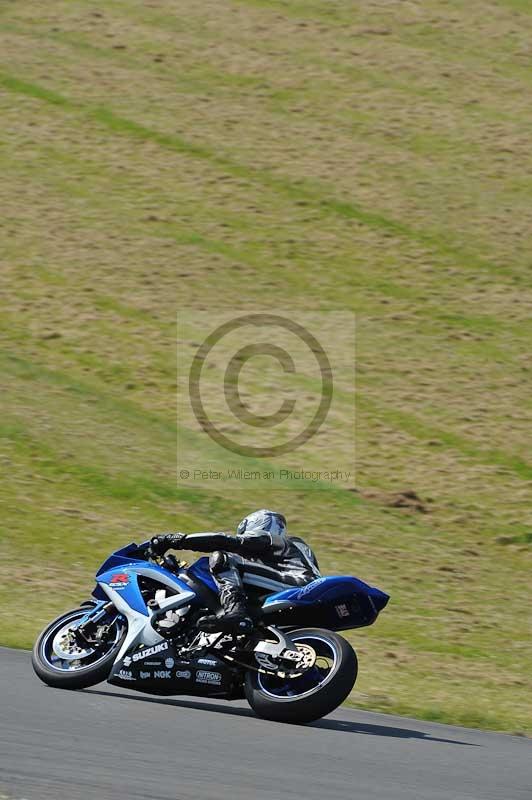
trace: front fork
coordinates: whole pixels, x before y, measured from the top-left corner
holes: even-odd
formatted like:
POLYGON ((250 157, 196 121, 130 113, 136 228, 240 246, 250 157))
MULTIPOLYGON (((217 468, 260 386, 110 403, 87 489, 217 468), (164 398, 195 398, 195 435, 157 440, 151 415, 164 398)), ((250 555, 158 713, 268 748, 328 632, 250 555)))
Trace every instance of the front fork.
POLYGON ((90 607, 87 612, 81 619, 74 630, 74 637, 79 644, 85 647, 89 645, 95 646, 99 645, 104 641, 106 633, 108 633, 114 618, 108 625, 98 626, 98 623, 107 616, 111 610, 116 610, 113 603, 109 601, 90 601, 90 607))

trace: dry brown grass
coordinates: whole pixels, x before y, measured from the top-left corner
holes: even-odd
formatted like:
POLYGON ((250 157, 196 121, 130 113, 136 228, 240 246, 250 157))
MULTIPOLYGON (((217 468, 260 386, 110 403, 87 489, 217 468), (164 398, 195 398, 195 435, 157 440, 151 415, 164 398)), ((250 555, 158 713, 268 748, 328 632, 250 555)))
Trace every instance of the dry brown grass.
MULTIPOLYGON (((25 601, 20 618, 2 615, 3 642, 27 646, 47 618, 75 599, 106 552, 138 531, 230 525, 252 506, 284 506, 296 532, 310 536, 328 572, 352 571, 390 591, 394 600, 374 629, 353 636, 362 654, 362 674, 354 699, 359 705, 530 733, 530 710, 530 455, 530 200, 532 193, 530 74, 532 16, 520 2, 370 2, 354 9, 352 3, 248 0, 186 4, 161 0, 94 4, 54 1, 47 4, 7 2, 2 8, 0 95, 3 319, 2 372, 4 449, 3 460, 3 596, 25 601), (253 310, 263 303, 290 315, 306 315, 319 331, 330 312, 357 314, 357 437, 342 435, 352 410, 349 339, 340 336, 335 344, 337 390, 330 428, 305 449, 305 463, 317 470, 326 462, 352 463, 356 443, 356 485, 317 486, 299 483, 193 481, 176 486, 175 391, 186 406, 182 381, 176 383, 176 313, 185 314, 182 347, 206 336, 204 314, 253 310), (388 506, 389 495, 413 489, 430 511, 388 506)), ((239 461, 215 450, 186 414, 179 420, 180 463, 225 467, 239 461)), ((248 373, 247 391, 256 411, 267 407, 257 371, 248 373)), ((282 465, 299 464, 294 453, 282 465)), ((311 378, 301 391, 314 392, 311 378)))

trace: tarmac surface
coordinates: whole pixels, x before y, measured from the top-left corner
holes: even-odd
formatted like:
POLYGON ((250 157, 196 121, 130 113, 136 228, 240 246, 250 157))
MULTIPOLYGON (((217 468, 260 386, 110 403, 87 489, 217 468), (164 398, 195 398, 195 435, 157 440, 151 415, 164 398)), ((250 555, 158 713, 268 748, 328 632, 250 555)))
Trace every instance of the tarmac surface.
POLYGON ((191 698, 158 698, 101 685, 77 693, 53 689, 42 684, 33 673, 28 652, 0 648, 0 799, 27 800, 265 800, 483 800, 532 800, 532 740, 350 709, 343 707, 325 719, 306 726, 293 726, 259 720, 244 701, 229 703, 191 698))

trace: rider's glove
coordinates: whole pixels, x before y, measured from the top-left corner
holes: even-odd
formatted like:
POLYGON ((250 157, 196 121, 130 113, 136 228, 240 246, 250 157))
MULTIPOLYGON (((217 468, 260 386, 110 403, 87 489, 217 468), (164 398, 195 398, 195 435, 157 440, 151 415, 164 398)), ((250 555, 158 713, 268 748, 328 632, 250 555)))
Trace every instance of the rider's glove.
POLYGON ((150 541, 150 547, 153 554, 158 555, 164 555, 168 549, 172 548, 177 549, 182 549, 184 546, 184 541, 186 538, 186 534, 182 533, 171 533, 169 534, 163 534, 153 537, 150 541))

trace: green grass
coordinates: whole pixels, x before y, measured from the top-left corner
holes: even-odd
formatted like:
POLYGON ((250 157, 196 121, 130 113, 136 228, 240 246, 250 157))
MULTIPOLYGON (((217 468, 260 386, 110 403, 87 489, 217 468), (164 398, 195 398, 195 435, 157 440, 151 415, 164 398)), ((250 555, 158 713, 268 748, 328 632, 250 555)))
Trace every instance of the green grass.
MULTIPOLYGON (((532 199, 530 10, 526 2, 479 0, 355 6, 345 0, 226 0, 192 9, 180 2, 151 5, 112 0, 99 10, 84 0, 55 0, 47 5, 5 3, 0 10, 0 162, 2 321, 0 360, 2 392, 0 642, 27 648, 49 618, 87 596, 96 567, 112 548, 161 530, 231 529, 249 509, 271 505, 285 510, 293 531, 310 539, 326 573, 353 573, 389 591, 393 600, 374 627, 348 634, 360 654, 361 672, 351 702, 361 707, 462 724, 532 734, 530 608, 531 529, 530 386, 531 359, 530 203, 532 199), (201 431, 189 408, 184 364, 220 318, 261 308, 302 320, 332 354, 335 386, 331 414, 324 429, 301 450, 275 459, 246 459, 220 449, 201 431), (179 479, 180 468, 260 471, 257 480, 179 479), (316 470, 340 468, 352 473, 341 481, 281 480, 278 469, 316 470), (428 513, 392 506, 395 493, 414 489, 428 513), (353 427, 353 361, 356 365, 356 436, 353 427), (356 349, 349 328, 356 316, 356 349)), ((242 371, 247 400, 255 413, 271 413, 284 387, 272 361, 253 361, 242 371)), ((209 408, 232 436, 241 436, 219 390, 231 347, 222 348, 204 379, 209 408)), ((311 369, 293 383, 304 406, 320 385, 311 369)), ((263 445, 275 433, 256 428, 255 442, 263 445)), ((285 436, 296 429, 290 418, 278 427, 285 436)))

